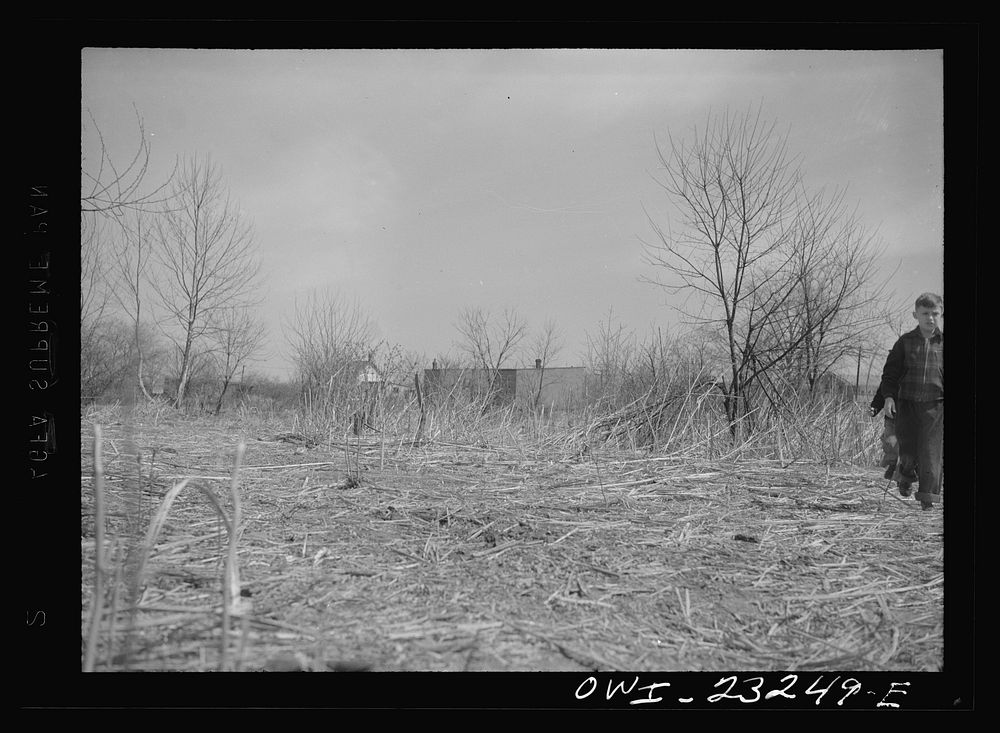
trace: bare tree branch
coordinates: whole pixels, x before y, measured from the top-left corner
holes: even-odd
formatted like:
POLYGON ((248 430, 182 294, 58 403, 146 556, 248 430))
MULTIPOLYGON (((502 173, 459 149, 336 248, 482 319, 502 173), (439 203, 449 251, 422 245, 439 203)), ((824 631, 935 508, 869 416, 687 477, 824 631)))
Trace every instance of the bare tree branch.
POLYGON ((506 309, 501 319, 494 321, 489 312, 478 308, 465 308, 460 313, 459 321, 455 325, 461 337, 456 345, 478 368, 483 369, 488 376, 487 394, 493 394, 500 371, 508 361, 516 355, 519 346, 527 334, 527 323, 514 309, 506 309))
MULTIPOLYGON (((87 113, 99 142, 100 153, 97 161, 88 166, 85 157, 81 169, 81 212, 99 214, 116 219, 122 217, 126 212, 162 207, 168 203, 171 197, 170 188, 174 173, 152 191, 143 192, 142 188, 149 168, 151 147, 147 138, 143 119, 134 106, 139 138, 133 157, 124 169, 120 169, 111 158, 102 133, 91 113, 87 113)), ((174 172, 177 166, 175 161, 174 172)))
POLYGON ((81 379, 83 384, 87 384, 89 380, 86 375, 94 371, 95 365, 91 362, 96 356, 97 336, 104 325, 106 312, 111 296, 111 289, 107 287, 106 278, 107 266, 105 248, 103 242, 105 234, 103 221, 89 217, 81 217, 81 276, 80 303, 81 325, 81 379))

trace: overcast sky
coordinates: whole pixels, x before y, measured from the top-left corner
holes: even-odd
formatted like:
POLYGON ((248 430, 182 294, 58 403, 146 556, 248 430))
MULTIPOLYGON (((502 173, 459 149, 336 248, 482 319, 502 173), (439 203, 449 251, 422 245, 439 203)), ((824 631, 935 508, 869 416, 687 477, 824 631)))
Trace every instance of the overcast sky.
MULTIPOLYGON (((640 280, 651 273, 639 241, 653 236, 646 210, 666 228, 670 211, 657 184, 657 140, 684 139, 714 111, 761 106, 763 116, 787 130, 789 151, 799 157, 810 187, 844 187, 866 226, 877 227, 886 246, 885 273, 899 267, 893 302, 904 317, 921 291, 943 291, 943 72, 941 51, 405 50, 166 50, 88 48, 82 52, 82 121, 93 115, 115 161, 129 161, 137 146, 136 108, 142 116, 153 153, 148 181, 162 181, 178 156, 209 155, 253 228, 265 275, 269 358, 257 367, 272 376, 290 376, 282 325, 298 298, 319 287, 357 300, 378 324, 380 338, 427 356, 456 352, 454 324, 462 307, 517 308, 535 329, 552 318, 565 333, 560 365, 582 364, 587 332, 594 334, 611 307, 619 321, 643 334, 651 327, 680 328, 665 292, 640 280)), ((98 158, 92 135, 84 135, 84 156, 98 158)))

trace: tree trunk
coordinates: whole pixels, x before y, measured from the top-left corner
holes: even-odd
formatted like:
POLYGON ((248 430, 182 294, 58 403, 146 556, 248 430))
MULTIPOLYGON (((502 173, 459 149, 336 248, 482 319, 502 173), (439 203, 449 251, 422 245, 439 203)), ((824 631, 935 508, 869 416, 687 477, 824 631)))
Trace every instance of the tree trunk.
POLYGON ((174 403, 175 409, 180 409, 183 404, 188 383, 190 378, 191 366, 191 355, 193 344, 194 315, 189 310, 189 319, 187 325, 184 351, 182 357, 181 372, 177 389, 177 394, 174 403))
POLYGON ((186 345, 182 360, 181 374, 178 382, 177 391, 174 402, 174 407, 179 410, 182 406, 184 401, 187 385, 190 378, 190 340, 186 345))
POLYGON ((216 416, 220 414, 223 405, 224 397, 228 389, 230 383, 230 379, 226 378, 223 382, 222 389, 218 398, 214 413, 216 416))
POLYGON ((137 371, 137 377, 138 385, 147 402, 151 402, 153 399, 145 386, 143 378, 143 370, 144 362, 142 349, 139 336, 139 322, 137 317, 135 331, 135 342, 138 360, 137 371))
POLYGON ((538 386, 534 401, 533 407, 537 409, 538 405, 540 401, 544 384, 544 372, 545 368, 544 365, 537 370, 539 373, 538 378, 539 376, 538 386))

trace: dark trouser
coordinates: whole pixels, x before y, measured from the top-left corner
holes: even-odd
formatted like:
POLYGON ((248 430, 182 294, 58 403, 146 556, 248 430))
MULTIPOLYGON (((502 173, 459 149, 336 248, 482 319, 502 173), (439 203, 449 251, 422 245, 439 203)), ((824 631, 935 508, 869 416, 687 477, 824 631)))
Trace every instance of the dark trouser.
POLYGON ((919 489, 915 496, 918 501, 933 502, 940 498, 943 473, 943 436, 944 408, 943 401, 920 402, 898 399, 895 425, 899 448, 899 472, 906 480, 919 483, 919 489))

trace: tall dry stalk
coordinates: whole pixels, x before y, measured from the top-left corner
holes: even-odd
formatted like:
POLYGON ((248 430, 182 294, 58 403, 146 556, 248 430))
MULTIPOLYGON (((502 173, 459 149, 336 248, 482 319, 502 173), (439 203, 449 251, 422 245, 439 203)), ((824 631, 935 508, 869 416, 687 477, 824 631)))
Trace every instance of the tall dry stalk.
POLYGON ((95 574, 90 623, 84 663, 84 672, 94 672, 99 622, 103 610, 104 576, 105 568, 102 559, 104 548, 104 504, 103 467, 101 449, 101 426, 95 424, 93 444, 94 470, 95 534, 95 557, 94 566, 95 574))
MULTIPOLYGON (((239 606, 240 597, 240 584, 238 566, 238 543, 241 518, 241 505, 238 484, 239 472, 245 450, 245 444, 241 442, 237 447, 230 487, 230 492, 233 509, 228 526, 229 537, 227 559, 224 572, 222 626, 220 657, 220 671, 226 671, 230 618, 231 614, 243 615, 239 606)), ((241 643, 241 657, 246 644, 241 643)), ((237 668, 243 659, 237 658, 237 668)), ((245 641, 246 623, 244 625, 244 643, 245 641)))

